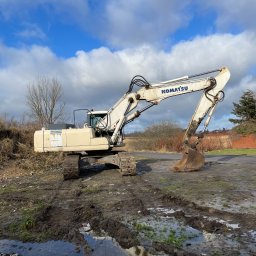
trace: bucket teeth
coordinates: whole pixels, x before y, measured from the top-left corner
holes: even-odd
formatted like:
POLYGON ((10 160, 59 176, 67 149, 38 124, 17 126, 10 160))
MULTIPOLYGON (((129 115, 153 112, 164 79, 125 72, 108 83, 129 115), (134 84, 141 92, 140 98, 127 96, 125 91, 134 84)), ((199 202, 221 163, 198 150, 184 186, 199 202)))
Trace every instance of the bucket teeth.
POLYGON ((183 154, 182 159, 178 161, 172 169, 173 171, 180 172, 178 171, 183 172, 196 171, 200 170, 203 166, 205 161, 204 156, 203 154, 196 149, 194 149, 188 148, 183 154))

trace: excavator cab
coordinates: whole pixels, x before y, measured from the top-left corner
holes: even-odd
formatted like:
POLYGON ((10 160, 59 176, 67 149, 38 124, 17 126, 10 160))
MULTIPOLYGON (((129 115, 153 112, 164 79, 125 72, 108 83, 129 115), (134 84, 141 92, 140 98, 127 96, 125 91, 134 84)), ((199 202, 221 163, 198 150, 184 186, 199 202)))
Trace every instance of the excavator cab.
POLYGON ((107 111, 88 111, 87 116, 87 121, 89 126, 93 128, 97 128, 96 127, 100 128, 104 128, 105 124, 101 121, 107 116, 107 111))
POLYGON ((74 126, 79 127, 83 126, 86 127, 97 128, 104 129, 106 125, 102 120, 105 118, 108 120, 107 116, 108 112, 106 111, 95 111, 87 109, 75 109, 73 112, 73 120, 74 126), (85 112, 85 114, 83 113, 79 115, 80 112, 85 112))

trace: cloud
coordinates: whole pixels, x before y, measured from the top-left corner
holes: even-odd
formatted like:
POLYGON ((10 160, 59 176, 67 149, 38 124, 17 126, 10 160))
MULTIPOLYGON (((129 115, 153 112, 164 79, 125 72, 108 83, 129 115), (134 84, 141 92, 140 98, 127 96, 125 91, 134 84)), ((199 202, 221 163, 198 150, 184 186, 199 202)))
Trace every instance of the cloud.
POLYGON ((186 12, 186 7, 189 1, 180 1, 176 0, 172 1, 166 0, 161 0, 157 1, 153 0, 143 0, 139 1, 133 0, 129 1, 123 0, 111 0, 106 2, 104 6, 100 9, 100 13, 96 13, 92 12, 95 22, 92 23, 92 28, 95 32, 96 35, 107 41, 110 45, 118 47, 129 47, 142 45, 146 43, 155 45, 159 44, 163 44, 163 42, 166 38, 168 36, 179 28, 186 26, 190 18, 189 12, 186 12))
POLYGON ((47 38, 46 34, 42 31, 40 27, 35 24, 25 23, 24 25, 24 29, 16 34, 18 36, 27 39, 38 39, 45 40, 47 38))
MULTIPOLYGON (((214 121, 210 127, 229 126, 228 117, 233 107, 232 102, 238 100, 243 91, 247 88, 252 88, 256 78, 249 71, 256 63, 254 56, 256 55, 256 33, 245 32, 237 35, 225 34, 219 34, 196 38, 190 41, 178 43, 168 53, 152 46, 142 46, 134 48, 112 51, 108 48, 103 47, 86 52, 81 50, 77 52, 75 56, 66 59, 58 58, 48 47, 36 46, 19 49, 0 44, 0 114, 8 113, 12 116, 20 117, 26 111, 25 98, 27 85, 36 79, 39 74, 57 78, 62 83, 68 112, 72 113, 74 108, 94 108, 95 110, 108 109, 127 91, 130 80, 136 74, 143 75, 151 83, 167 80, 181 76, 194 74, 227 65, 231 71, 231 80, 225 89, 226 95, 225 101, 218 105, 214 121)), ((200 93, 194 93, 168 99, 144 113, 139 120, 129 126, 131 129, 164 120, 171 120, 185 127, 191 117, 200 97, 200 93)))
POLYGON ((6 21, 8 21, 15 18, 29 21, 31 17, 31 13, 32 13, 39 9, 47 15, 49 20, 52 20, 56 18, 60 19, 66 22, 75 23, 80 25, 85 22, 85 18, 88 13, 88 7, 87 0, 78 0, 74 1, 64 0, 36 0, 38 1, 25 0, 21 1, 17 0, 0 0, 0 16, 6 21))
MULTIPOLYGON (((88 32, 106 42, 108 46, 120 49, 128 47, 138 47, 147 44, 158 46, 159 48, 170 45, 172 38, 179 29, 187 27, 195 15, 202 17, 201 13, 216 13, 216 20, 211 20, 211 25, 215 24, 220 32, 227 31, 238 28, 241 33, 244 29, 255 31, 256 23, 254 16, 256 9, 256 2, 252 0, 237 1, 234 5, 234 1, 230 0, 222 1, 223 0, 196 1, 192 4, 189 0, 180 1, 176 0, 171 1, 167 0, 133 0, 129 1, 123 0, 94 1, 82 0, 71 1, 67 0, 39 0, 35 1, 27 0, 0 0, 0 17, 6 21, 13 19, 25 21, 32 24, 31 17, 38 11, 44 14, 48 23, 61 22, 66 24, 77 25, 83 30, 88 32)), ((24 30, 21 34, 28 35, 37 32, 34 30, 24 30)), ((42 31, 41 36, 45 33, 42 31)))
MULTIPOLYGON (((191 16, 186 8, 189 4, 189 0, 180 1, 176 0, 171 1, 167 0, 142 0, 138 1, 134 0, 129 1, 123 0, 96 1, 78 0, 74 1, 66 0, 36 0, 38 1, 25 0, 21 1, 17 0, 0 0, 0 17, 6 21, 14 19, 31 22, 31 16, 39 10, 41 14, 45 15, 45 20, 50 23, 59 22, 78 25, 82 30, 90 33, 96 37, 105 41, 108 46, 120 48, 139 46, 146 44, 151 44, 156 46, 168 45, 168 36, 173 33, 178 29, 186 26, 190 20, 191 16)), ((28 35, 28 30, 23 33, 28 35)))
POLYGON ((234 2, 233 0, 224 0, 226 1, 218 0, 212 0, 208 1, 203 1, 201 4, 202 7, 214 8, 217 13, 217 17, 216 24, 219 29, 226 30, 235 26, 239 27, 240 29, 255 30, 256 26, 255 16, 256 10, 256 2, 253 0, 248 0, 238 1, 234 2))

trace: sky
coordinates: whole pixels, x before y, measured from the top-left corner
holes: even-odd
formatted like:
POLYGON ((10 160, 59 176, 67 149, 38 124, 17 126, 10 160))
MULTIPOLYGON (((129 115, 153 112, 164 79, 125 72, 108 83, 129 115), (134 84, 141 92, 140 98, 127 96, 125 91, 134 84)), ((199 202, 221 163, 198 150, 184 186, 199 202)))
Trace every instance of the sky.
MULTIPOLYGON (((34 84, 39 77, 56 78, 63 86, 63 99, 66 104, 66 120, 71 120, 73 109, 86 108, 97 110, 108 110, 126 91, 133 76, 142 75, 151 83, 168 80, 185 75, 191 75, 226 66, 231 70, 231 78, 225 89, 225 100, 218 105, 208 130, 230 128, 234 125, 227 120, 232 117, 233 102, 238 102, 243 92, 251 88, 255 93, 256 71, 256 0, 250 0, 192 0, 72 0, 0 0, 0 115, 22 121, 28 110, 26 103, 26 96, 28 85, 34 84)), ((183 128, 186 127, 195 109, 201 93, 195 93, 169 98, 145 112, 135 121, 129 124, 127 131, 139 131, 153 124, 164 121, 175 123, 183 128)))

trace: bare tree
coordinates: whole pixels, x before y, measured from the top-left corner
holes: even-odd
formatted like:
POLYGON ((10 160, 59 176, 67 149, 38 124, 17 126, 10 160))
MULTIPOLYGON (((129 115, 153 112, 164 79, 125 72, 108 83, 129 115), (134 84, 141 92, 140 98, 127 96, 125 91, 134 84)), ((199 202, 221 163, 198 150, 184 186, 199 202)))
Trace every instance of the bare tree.
POLYGON ((46 77, 39 77, 36 82, 32 83, 33 84, 28 85, 27 95, 26 96, 27 104, 30 110, 31 116, 42 126, 49 124, 51 124, 60 119, 63 118, 64 112, 64 108, 65 104, 62 100, 62 87, 58 80, 54 78, 50 79, 46 77))

